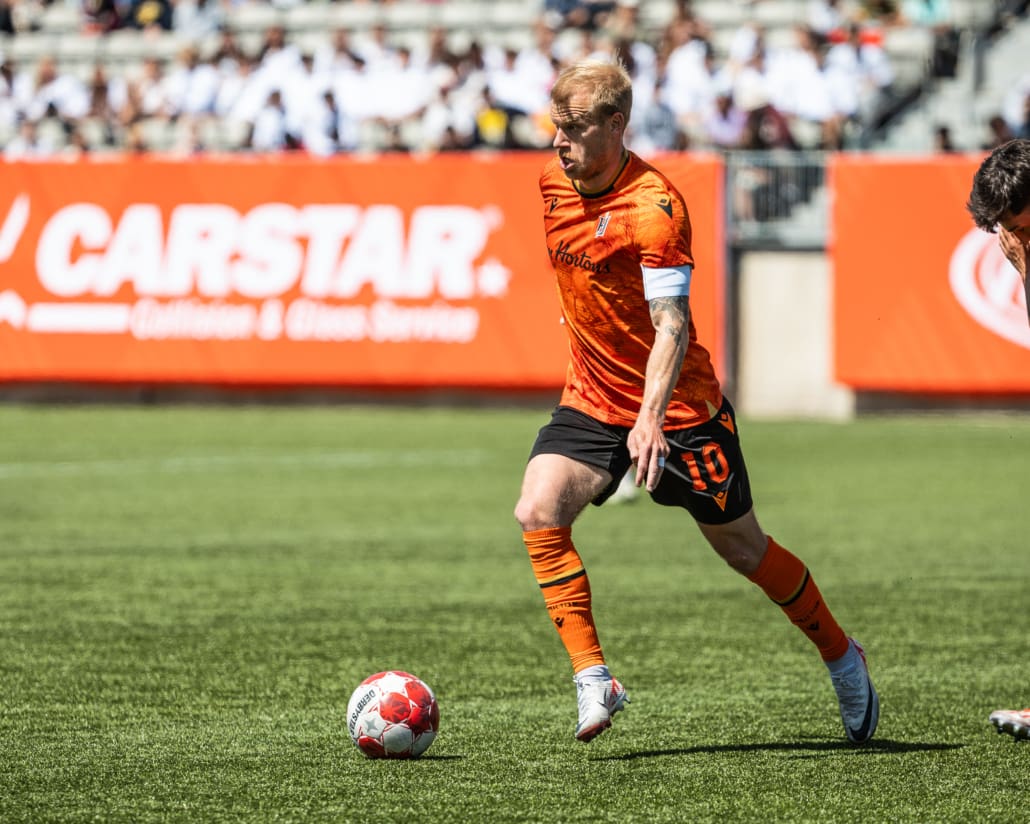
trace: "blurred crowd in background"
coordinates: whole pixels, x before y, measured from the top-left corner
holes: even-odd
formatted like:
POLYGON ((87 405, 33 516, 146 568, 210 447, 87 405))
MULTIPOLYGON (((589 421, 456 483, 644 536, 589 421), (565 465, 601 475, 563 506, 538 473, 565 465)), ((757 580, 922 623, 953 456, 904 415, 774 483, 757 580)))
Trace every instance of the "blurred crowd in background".
MULTIPOLYGON (((789 40, 770 45, 762 26, 744 22, 718 52, 714 46, 711 27, 689 0, 677 0, 671 20, 657 32, 641 26, 641 0, 544 0, 519 45, 431 26, 421 38, 400 40, 381 22, 363 30, 329 29, 316 41, 295 42, 284 24, 268 25, 257 48, 244 46, 233 23, 241 5, 233 0, 85 0, 80 9, 82 38, 104 38, 131 28, 141 39, 174 36, 181 47, 171 61, 155 54, 118 66, 95 62, 87 73, 68 71, 51 55, 21 66, 3 46, 31 30, 46 8, 45 0, 1 0, 0 127, 7 159, 115 151, 166 151, 181 155, 210 151, 301 151, 323 156, 344 152, 434 152, 485 149, 537 149, 549 146, 548 91, 559 69, 584 57, 623 60, 634 80, 634 105, 629 142, 641 154, 680 149, 846 149, 863 147, 863 136, 899 106, 896 72, 883 40, 892 27, 920 27, 933 33, 930 73, 954 73, 958 52, 946 0, 808 0, 789 40)), ((1030 134, 1030 71, 991 124, 992 142, 1030 134)), ((274 0, 285 14, 304 0, 274 0)), ((939 150, 952 150, 947 133, 939 135, 939 150)), ((1011 13, 1025 16, 1027 2, 1016 2, 1011 13)), ((777 0, 748 0, 751 6, 777 0)))

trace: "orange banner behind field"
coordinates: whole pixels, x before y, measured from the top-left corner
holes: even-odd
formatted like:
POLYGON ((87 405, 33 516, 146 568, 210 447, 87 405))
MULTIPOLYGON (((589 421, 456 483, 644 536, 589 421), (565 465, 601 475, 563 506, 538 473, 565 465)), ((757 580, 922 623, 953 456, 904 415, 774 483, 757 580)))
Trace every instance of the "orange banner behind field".
POLYGON ((923 161, 840 155, 832 161, 830 181, 834 195, 832 257, 835 279, 836 378, 844 384, 866 390, 956 393, 1030 393, 1030 334, 1022 286, 1017 272, 1001 255, 996 236, 976 229, 964 207, 980 157, 937 157, 923 161))
MULTIPOLYGON (((68 381, 389 387, 549 388, 562 385, 566 363, 566 344, 545 247, 537 181, 544 155, 519 154, 491 156, 443 155, 424 160, 401 156, 315 160, 305 158, 176 160, 130 159, 106 162, 0 164, 0 381, 68 381)), ((721 366, 723 347, 722 175, 715 157, 678 156, 661 159, 660 165, 682 189, 691 207, 697 265, 692 303, 698 330, 721 366)))

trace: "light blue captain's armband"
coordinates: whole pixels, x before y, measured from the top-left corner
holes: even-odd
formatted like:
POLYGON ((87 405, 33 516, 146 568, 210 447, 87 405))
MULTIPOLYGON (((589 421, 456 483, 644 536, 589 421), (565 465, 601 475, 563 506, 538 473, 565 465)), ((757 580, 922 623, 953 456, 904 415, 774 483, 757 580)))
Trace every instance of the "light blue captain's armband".
POLYGON ((692 266, 688 264, 678 267, 654 268, 642 267, 642 273, 645 296, 648 301, 662 297, 676 297, 689 295, 692 270, 692 266))

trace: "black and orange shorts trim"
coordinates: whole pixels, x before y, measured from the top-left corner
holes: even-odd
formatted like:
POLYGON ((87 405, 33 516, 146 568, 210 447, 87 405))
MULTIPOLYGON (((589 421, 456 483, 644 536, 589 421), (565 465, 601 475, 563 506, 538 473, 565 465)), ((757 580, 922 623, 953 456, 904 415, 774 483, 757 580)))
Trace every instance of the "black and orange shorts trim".
MULTIPOLYGON (((753 505, 749 479, 740 444, 734 410, 726 398, 713 419, 694 427, 664 431, 671 450, 657 488, 650 495, 660 505, 683 507, 701 524, 725 524, 747 514, 753 505)), ((555 409, 549 422, 541 428, 531 451, 530 458, 540 454, 560 454, 577 461, 604 469, 612 476, 611 482, 592 502, 600 506, 614 493, 622 477, 631 465, 627 443, 630 428, 603 423, 571 407, 560 406, 555 409)))

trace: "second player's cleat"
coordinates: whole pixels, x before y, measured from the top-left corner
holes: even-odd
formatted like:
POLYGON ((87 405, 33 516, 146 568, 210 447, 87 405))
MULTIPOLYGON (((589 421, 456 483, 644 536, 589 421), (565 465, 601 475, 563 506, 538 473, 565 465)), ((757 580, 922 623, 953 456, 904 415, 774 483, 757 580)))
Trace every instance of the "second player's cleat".
POLYGON ((845 654, 852 659, 847 668, 838 673, 831 673, 831 680, 838 698, 841 717, 848 740, 855 744, 866 743, 874 734, 878 723, 879 703, 878 695, 869 676, 863 648, 855 639, 849 639, 849 651, 845 654))
POLYGON ((610 727, 612 723, 611 719, 614 714, 622 710, 630 700, 624 687, 614 677, 581 681, 577 680, 578 722, 574 736, 583 743, 588 742, 610 727))
POLYGON ((613 504, 628 503, 633 502, 640 496, 640 489, 636 486, 635 479, 635 469, 631 468, 622 478, 617 488, 607 500, 607 503, 613 504))
POLYGON ((1030 739, 1030 709, 1022 710, 999 710, 991 713, 989 719, 999 733, 1007 733, 1013 736, 1016 740, 1025 739, 1030 739))

